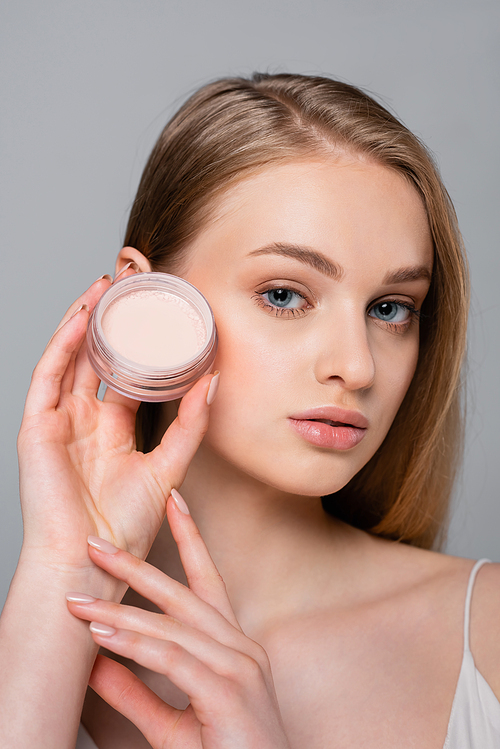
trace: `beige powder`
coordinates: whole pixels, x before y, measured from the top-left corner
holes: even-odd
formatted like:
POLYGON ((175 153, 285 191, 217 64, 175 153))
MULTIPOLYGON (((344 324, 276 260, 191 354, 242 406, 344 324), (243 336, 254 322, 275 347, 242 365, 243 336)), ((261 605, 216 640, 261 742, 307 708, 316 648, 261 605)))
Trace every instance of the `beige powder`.
POLYGON ((102 322, 103 332, 112 348, 125 358, 142 365, 167 368, 174 367, 192 358, 204 345, 206 338, 206 331, 204 323, 197 311, 186 301, 174 295, 162 291, 142 290, 120 297, 110 305, 103 315, 102 322))

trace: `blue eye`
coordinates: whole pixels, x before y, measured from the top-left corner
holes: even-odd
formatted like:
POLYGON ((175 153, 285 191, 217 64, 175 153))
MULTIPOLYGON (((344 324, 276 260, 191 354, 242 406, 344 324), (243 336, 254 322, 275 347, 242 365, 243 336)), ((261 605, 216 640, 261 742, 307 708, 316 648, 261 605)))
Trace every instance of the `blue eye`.
POLYGON ((283 309, 297 309, 303 304, 304 298, 299 294, 289 289, 281 288, 276 289, 272 289, 262 294, 262 295, 269 303, 275 307, 283 309))
POLYGON ((369 315, 381 321, 399 324, 407 322, 412 314, 417 314, 417 310, 408 305, 407 305, 393 301, 383 301, 374 305, 369 312, 369 315))

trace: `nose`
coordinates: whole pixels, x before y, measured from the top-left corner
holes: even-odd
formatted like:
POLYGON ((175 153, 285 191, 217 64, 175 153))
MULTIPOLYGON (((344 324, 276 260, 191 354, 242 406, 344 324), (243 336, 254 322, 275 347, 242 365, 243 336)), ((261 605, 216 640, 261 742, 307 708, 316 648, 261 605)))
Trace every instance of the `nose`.
POLYGON ((324 384, 338 382, 345 388, 349 390, 364 390, 370 388, 373 384, 375 376, 375 362, 368 335, 366 320, 366 313, 355 312, 351 310, 344 310, 343 314, 338 314, 325 320, 315 366, 315 375, 317 380, 324 384))

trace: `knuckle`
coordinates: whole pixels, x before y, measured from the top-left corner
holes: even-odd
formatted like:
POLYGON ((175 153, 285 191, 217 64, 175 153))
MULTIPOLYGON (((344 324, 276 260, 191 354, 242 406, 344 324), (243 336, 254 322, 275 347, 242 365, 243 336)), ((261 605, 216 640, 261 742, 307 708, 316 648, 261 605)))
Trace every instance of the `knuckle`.
POLYGON ((143 644, 143 636, 138 632, 128 630, 126 637, 133 649, 136 650, 143 644))
POLYGON ((195 525, 193 524, 190 530, 190 534, 195 543, 200 543, 200 542, 204 544, 199 528, 195 525))
POLYGON ((255 662, 262 673, 266 674, 270 672, 270 661, 267 653, 263 647, 258 643, 246 637, 245 649, 245 653, 251 660, 255 662))
POLYGON ((129 552, 120 548, 117 554, 110 554, 108 564, 110 569, 131 587, 135 590, 143 583, 145 575, 143 566, 148 564, 129 552))
POLYGON ((64 374, 63 372, 54 372, 43 370, 37 376, 36 380, 38 386, 40 386, 49 392, 60 389, 64 374))
POLYGON ((238 664, 233 673, 233 677, 239 682, 243 681, 253 683, 262 680, 262 670, 260 664, 251 656, 243 653, 238 664))
POLYGON ((46 366, 46 362, 41 359, 37 364, 32 372, 31 381, 32 385, 34 382, 51 386, 55 384, 59 385, 63 377, 63 373, 50 371, 46 366))
POLYGON ((184 652, 182 647, 178 643, 171 641, 165 641, 163 644, 161 659, 162 665, 167 668, 176 664, 181 658, 184 652))
POLYGON ((215 579, 218 584, 218 586, 222 587, 225 593, 227 594, 227 588, 224 580, 217 568, 215 568, 214 575, 215 579))
POLYGON ((255 644, 256 651, 254 655, 255 660, 260 664, 261 669, 266 672, 270 672, 271 668, 269 656, 263 647, 257 643, 255 644))
POLYGON ((228 705, 233 704, 236 698, 240 699, 240 695, 239 691, 235 691, 235 686, 233 682, 223 679, 221 679, 214 690, 214 697, 218 705, 228 705))
POLYGON ((115 701, 115 708, 120 712, 120 707, 129 705, 131 698, 135 697, 135 693, 136 683, 129 683, 119 690, 116 696, 115 701))
POLYGON ((134 582, 140 582, 142 579, 144 570, 143 565, 148 564, 129 552, 122 550, 122 552, 119 556, 119 562, 123 565, 125 573, 127 577, 127 581, 134 582))

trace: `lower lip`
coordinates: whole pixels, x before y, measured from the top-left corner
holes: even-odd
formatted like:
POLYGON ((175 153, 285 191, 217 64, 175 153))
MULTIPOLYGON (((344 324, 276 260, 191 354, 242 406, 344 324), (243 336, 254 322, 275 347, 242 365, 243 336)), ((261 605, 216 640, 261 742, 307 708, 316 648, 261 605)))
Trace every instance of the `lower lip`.
POLYGON ((366 429, 349 426, 332 426, 323 422, 315 421, 302 420, 290 418, 288 421, 293 429, 302 437, 311 444, 319 447, 337 450, 348 450, 359 444, 365 435, 366 429))

